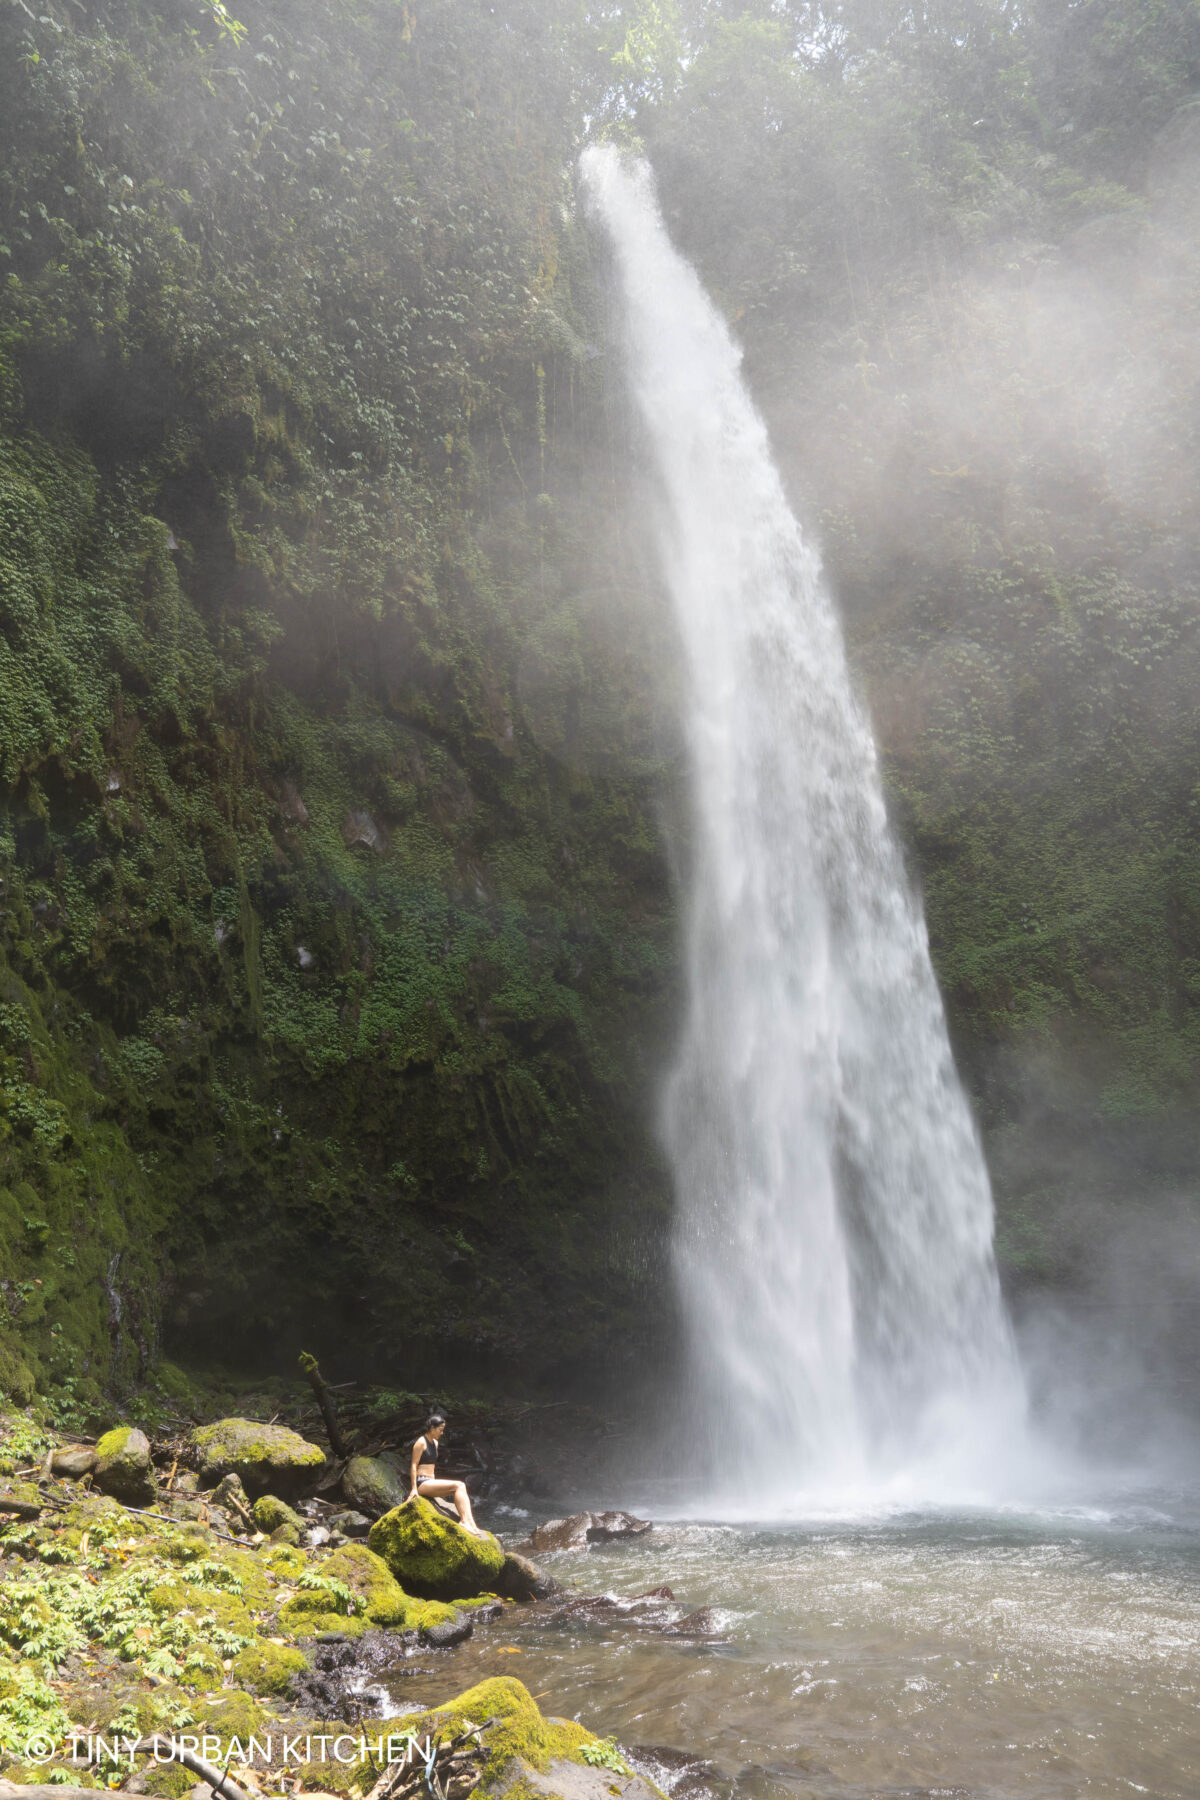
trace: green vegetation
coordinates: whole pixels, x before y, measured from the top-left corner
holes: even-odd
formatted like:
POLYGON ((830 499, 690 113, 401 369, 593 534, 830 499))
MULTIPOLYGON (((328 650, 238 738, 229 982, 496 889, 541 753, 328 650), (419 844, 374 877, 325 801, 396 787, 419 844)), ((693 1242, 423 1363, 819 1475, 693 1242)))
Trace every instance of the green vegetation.
POLYGON ((494 1536, 473 1537, 444 1515, 429 1501, 419 1498, 390 1511, 372 1525, 368 1539, 370 1551, 388 1567, 400 1583, 413 1592, 437 1599, 454 1599, 490 1590, 496 1584, 504 1564, 504 1553, 494 1536))
POLYGON ((1000 1183, 1002 1249, 1013 1273, 1062 1280, 1082 1252, 1073 1207, 1098 1184, 1178 1185, 1197 1160, 1200 861, 1196 853, 1197 457, 1188 358, 1197 320, 1194 89, 1200 30, 1192 5, 955 0, 937 12, 761 0, 612 5, 354 0, 162 9, 105 0, 88 8, 8 6, 0 19, 0 1251, 0 1394, 80 1422, 148 1380, 160 1356, 292 1359, 302 1338, 353 1373, 411 1387, 432 1379, 624 1384, 670 1342, 661 1253, 668 1204, 649 1102, 677 1003, 673 912, 661 821, 678 811, 670 643, 642 529, 635 446, 607 344, 602 267, 573 205, 571 162, 588 129, 638 141, 654 159, 672 226, 737 325, 784 464, 821 532, 881 740, 894 809, 927 898, 933 949, 1000 1183))
MULTIPOLYGON (((346 1544, 335 1550, 307 1550, 260 1541, 257 1550, 241 1547, 171 1513, 133 1514, 115 1502, 59 1481, 41 1494, 41 1517, 20 1523, 0 1516, 0 1555, 6 1567, 0 1586, 0 1777, 22 1781, 74 1781, 64 1742, 73 1732, 131 1736, 195 1727, 244 1740, 282 1719, 290 1732, 306 1717, 293 1683, 312 1667, 304 1648, 322 1631, 353 1639, 369 1628, 413 1632, 456 1619, 458 1608, 408 1595, 366 1545, 346 1544), (49 1740, 48 1759, 35 1767, 21 1761, 26 1743, 35 1734, 49 1740)), ((497 1712, 507 1721, 493 1754, 506 1764, 517 1727, 532 1734, 523 1753, 536 1760, 553 1746, 590 1742, 589 1733, 543 1721, 519 1684, 501 1684, 509 1700, 497 1712)), ((342 1789, 364 1790, 374 1781, 368 1764, 354 1762, 333 1773, 342 1789)), ((9 1461, 23 1448, 18 1421, 0 1414, 0 1445, 9 1461)), ((172 1796, 184 1791, 175 1773, 149 1767, 153 1792, 172 1796)), ((283 1734, 276 1734, 279 1758, 285 1757, 283 1734)), ((467 1605, 491 1603, 477 1594, 467 1605)))
POLYGON ((591 503, 572 432, 600 398, 560 211, 575 101, 564 47, 532 7, 516 35, 483 4, 408 12, 390 3, 261 7, 172 18, 117 0, 60 18, 11 7, 3 15, 0 346, 0 1251, 13 1276, 1 1373, 14 1399, 80 1375, 79 1405, 146 1377, 166 1318, 181 1355, 269 1343, 286 1367, 300 1316, 359 1373, 372 1357, 412 1378, 432 1366, 584 1367, 646 1317, 662 1180, 642 1133, 640 1085, 671 967, 670 919, 642 726, 635 691, 591 723, 613 731, 594 763, 574 754, 570 714, 595 632, 573 630, 580 592, 621 572, 613 516, 591 503), (410 1328, 419 1308, 437 1312, 441 1348, 410 1328))

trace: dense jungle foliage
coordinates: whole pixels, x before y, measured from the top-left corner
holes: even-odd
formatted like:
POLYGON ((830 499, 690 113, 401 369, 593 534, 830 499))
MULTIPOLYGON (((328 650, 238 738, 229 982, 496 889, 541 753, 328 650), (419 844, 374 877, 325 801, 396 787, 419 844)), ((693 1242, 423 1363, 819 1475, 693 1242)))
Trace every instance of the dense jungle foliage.
POLYGON ((291 0, 215 7, 196 0, 0 3, 0 876, 0 1389, 84 1402, 142 1379, 162 1353, 279 1362, 304 1338, 359 1373, 619 1385, 672 1337, 663 1245, 670 1200, 654 1139, 654 1091, 675 1011, 674 869, 683 858, 667 637, 639 502, 639 453, 608 339, 603 265, 573 198, 574 156, 589 135, 615 134, 651 155, 673 229, 734 321, 798 505, 820 533, 886 755, 893 807, 926 898, 936 961, 998 1180, 1001 1254, 1014 1284, 1103 1282, 1097 1245, 1125 1242, 1124 1267, 1195 1208, 1200 971, 1197 331, 1200 295, 1200 13, 1191 0, 954 0, 925 12, 880 1, 291 0))

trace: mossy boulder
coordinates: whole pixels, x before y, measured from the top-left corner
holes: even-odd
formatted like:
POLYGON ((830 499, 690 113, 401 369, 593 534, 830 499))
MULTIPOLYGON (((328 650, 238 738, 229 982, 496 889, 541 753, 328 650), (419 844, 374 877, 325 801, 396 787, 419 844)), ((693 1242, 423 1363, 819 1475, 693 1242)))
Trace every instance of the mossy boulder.
POLYGON ((152 1463, 149 1442, 144 1433, 136 1427, 121 1426, 103 1435, 96 1446, 97 1460, 93 1477, 96 1486, 105 1494, 125 1505, 152 1506, 157 1498, 157 1484, 152 1463))
MULTIPOLYGON (((355 1612, 348 1617, 382 1627, 403 1628, 415 1627, 421 1604, 406 1595, 385 1563, 363 1544, 346 1545, 320 1564, 319 1575, 325 1581, 347 1587, 354 1596, 355 1612)), ((333 1624, 313 1624, 315 1618, 338 1613, 342 1603, 331 1587, 305 1588, 286 1603, 280 1615, 284 1622, 302 1635, 344 1627, 345 1619, 339 1616, 333 1624)))
POLYGON ((306 1657, 297 1648, 260 1639, 239 1653, 233 1660, 231 1671, 234 1679, 244 1688, 255 1694, 279 1696, 285 1694, 293 1676, 302 1672, 309 1667, 306 1657))
POLYGON ((371 1550, 380 1556, 405 1590, 422 1597, 446 1600, 464 1598, 494 1591, 504 1567, 504 1552, 494 1536, 475 1537, 446 1517, 428 1501, 417 1498, 385 1514, 372 1528, 367 1541, 371 1550))
POLYGON ((251 1510, 255 1523, 260 1530, 269 1535, 278 1531, 282 1527, 288 1527, 296 1533, 295 1538, 281 1540, 299 1544, 299 1534, 304 1530, 304 1520, 275 1494, 263 1494, 255 1501, 251 1510))
MULTIPOLYGON (((483 1787, 487 1792, 508 1786, 514 1777, 519 1777, 522 1766, 544 1775, 555 1760, 576 1762, 587 1767, 579 1753, 583 1745, 596 1742, 594 1735, 575 1722, 544 1717, 525 1685, 512 1677, 494 1677, 478 1684, 451 1701, 416 1718, 407 1714, 399 1728, 423 1739, 427 1733, 440 1741, 454 1737, 472 1724, 479 1725, 490 1718, 496 1721, 484 1735, 483 1787)), ((394 1726, 387 1721, 381 1728, 385 1735, 394 1726)))
POLYGON ((191 1440, 201 1456, 201 1482, 210 1486, 232 1471, 238 1474, 248 1494, 255 1496, 270 1493, 289 1500, 311 1493, 327 1463, 320 1448, 286 1427, 265 1425, 241 1418, 229 1418, 196 1429, 191 1440))
POLYGON ((347 1463, 342 1479, 343 1493, 352 1506, 372 1516, 378 1516, 402 1504, 408 1494, 408 1480, 398 1457, 387 1453, 376 1457, 355 1456, 347 1463))

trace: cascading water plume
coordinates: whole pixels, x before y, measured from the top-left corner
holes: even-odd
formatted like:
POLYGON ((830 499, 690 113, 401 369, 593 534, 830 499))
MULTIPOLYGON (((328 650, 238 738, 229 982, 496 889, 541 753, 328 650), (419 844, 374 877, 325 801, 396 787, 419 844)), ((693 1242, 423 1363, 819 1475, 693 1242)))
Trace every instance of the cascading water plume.
POLYGON ((691 1342, 693 1423, 712 1505, 785 1510, 801 1492, 859 1487, 917 1467, 943 1491, 986 1481, 987 1446, 1023 1413, 1022 1387, 994 1266, 992 1200, 982 1152, 952 1058, 923 919, 887 821, 872 731, 849 678, 841 631, 817 558, 790 509, 730 333, 663 226, 647 166, 606 147, 584 152, 584 187, 611 240, 621 295, 631 384, 648 438, 659 491, 657 540, 682 644, 692 826, 686 924, 687 1015, 663 1114, 677 1192, 676 1265, 691 1342))

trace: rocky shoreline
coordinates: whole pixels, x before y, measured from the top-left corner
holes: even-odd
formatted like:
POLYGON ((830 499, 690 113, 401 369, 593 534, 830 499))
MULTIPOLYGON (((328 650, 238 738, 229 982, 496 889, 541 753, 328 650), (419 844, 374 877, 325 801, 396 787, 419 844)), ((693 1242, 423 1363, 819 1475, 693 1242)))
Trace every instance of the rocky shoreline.
POLYGON ((224 1800, 258 1800, 272 1791, 402 1800, 416 1777, 400 1765, 415 1741, 456 1759, 445 1779, 429 1768, 411 1791, 456 1800, 471 1792, 578 1800, 649 1800, 665 1791, 684 1793, 702 1765, 679 1750, 654 1751, 652 1780, 622 1750, 574 1721, 546 1718, 519 1680, 495 1676, 431 1709, 397 1711, 384 1677, 407 1659, 452 1654, 480 1625, 531 1605, 600 1616, 624 1608, 632 1625, 703 1640, 713 1631, 703 1611, 681 1619, 667 1588, 623 1601, 569 1592, 532 1558, 581 1544, 639 1535, 650 1527, 624 1513, 582 1513, 537 1527, 527 1542, 507 1550, 494 1535, 473 1538, 426 1500, 407 1501, 396 1454, 341 1456, 283 1424, 232 1416, 160 1436, 123 1424, 90 1441, 47 1435, 26 1414, 0 1422, 0 1790, 37 1800, 37 1790, 109 1787, 171 1799, 207 1796, 220 1779, 186 1747, 190 1739, 229 1758, 224 1800), (329 1741, 352 1747, 331 1758, 329 1741))

